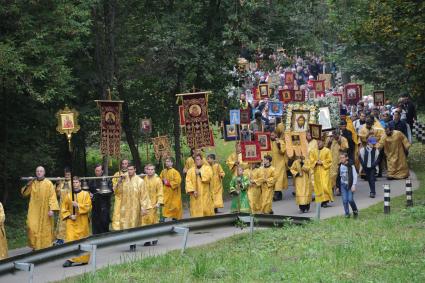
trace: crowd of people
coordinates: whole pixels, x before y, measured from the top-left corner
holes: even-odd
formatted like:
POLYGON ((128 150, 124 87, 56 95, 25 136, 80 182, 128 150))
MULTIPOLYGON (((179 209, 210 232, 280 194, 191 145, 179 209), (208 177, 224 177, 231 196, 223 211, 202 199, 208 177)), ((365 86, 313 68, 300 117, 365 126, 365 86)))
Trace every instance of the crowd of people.
MULTIPOLYGON (((411 131, 416 118, 415 107, 406 94, 394 105, 388 100, 384 106, 377 107, 367 100, 360 101, 357 105, 341 105, 339 126, 323 134, 321 139, 313 139, 310 133, 306 131, 307 153, 288 156, 285 140, 286 127, 284 118, 269 117, 267 101, 253 101, 249 93, 253 86, 248 83, 249 87, 239 97, 239 109, 251 109, 252 121, 242 134, 247 139, 253 139, 256 132, 270 132, 271 148, 259 162, 245 162, 241 150, 241 142, 236 142, 234 151, 225 161, 232 177, 228 188, 232 198, 230 211, 257 214, 273 214, 273 202, 282 200, 284 191, 288 189, 288 179, 292 178, 295 200, 301 213, 309 212, 312 200, 325 208, 330 206, 336 196, 341 196, 346 217, 350 217, 349 205, 355 217, 359 214, 354 198, 358 178, 364 178, 369 184, 371 198, 375 198, 377 192, 375 186, 376 179, 385 175, 389 179, 403 179, 409 176, 407 157, 412 138, 411 131)), ((182 181, 190 200, 190 217, 200 217, 214 215, 224 208, 223 193, 225 172, 214 154, 204 155, 201 149, 193 149, 185 162, 183 172, 178 172, 171 156, 165 160, 165 168, 159 173, 153 164, 146 164, 143 175, 137 175, 135 165, 125 159, 120 161, 120 168, 107 183, 113 194, 101 194, 102 179, 90 180, 87 190, 83 190, 80 178, 73 175, 69 168, 64 169, 64 178, 55 185, 45 177, 45 169, 40 166, 36 168, 36 178, 28 182, 21 190, 23 196, 29 198, 27 225, 29 247, 36 250, 83 238, 93 234, 97 234, 154 224, 168 220, 179 220, 183 218, 182 181), (112 197, 114 201, 111 209, 112 197)), ((309 89, 309 80, 313 80, 324 67, 318 57, 305 66, 305 60, 296 58, 294 65, 288 68, 295 72, 296 84, 309 89)), ((254 70, 245 78, 255 85, 268 82, 270 73, 254 70)), ((0 258, 7 257, 7 244, 4 229, 4 213, 0 204, 0 229, 4 232, 0 236, 0 258)), ((85 254, 68 260, 62 265, 66 267, 88 263, 90 255, 85 254)), ((101 178, 104 173, 101 164, 94 167, 94 175, 101 178)), ((274 60, 281 60, 282 54, 275 54, 274 60)), ((277 69, 280 74, 286 69, 277 69)), ((282 81, 280 87, 287 88, 282 81)), ((146 242, 147 246, 157 242, 146 242)))

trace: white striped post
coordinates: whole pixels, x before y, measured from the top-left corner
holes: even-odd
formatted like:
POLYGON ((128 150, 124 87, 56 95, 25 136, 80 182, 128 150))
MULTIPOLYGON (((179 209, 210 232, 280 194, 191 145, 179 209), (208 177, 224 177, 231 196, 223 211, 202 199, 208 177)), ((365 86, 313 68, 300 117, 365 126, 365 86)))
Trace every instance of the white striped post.
POLYGON ((413 206, 413 198, 412 183, 410 179, 406 179, 406 206, 409 207, 413 206))
POLYGON ((390 212, 390 186, 389 184, 385 184, 383 185, 384 191, 384 212, 385 214, 389 214, 390 212))

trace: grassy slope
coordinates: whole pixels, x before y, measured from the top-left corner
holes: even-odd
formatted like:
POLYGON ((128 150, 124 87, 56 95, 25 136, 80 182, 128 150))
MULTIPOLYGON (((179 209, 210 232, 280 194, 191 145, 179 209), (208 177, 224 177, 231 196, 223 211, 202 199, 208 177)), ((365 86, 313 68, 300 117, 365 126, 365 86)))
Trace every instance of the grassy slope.
POLYGON ((189 249, 183 257, 178 252, 172 252, 156 257, 149 257, 142 260, 101 269, 94 275, 88 274, 67 280, 71 282, 129 282, 156 281, 165 282, 210 281, 214 280, 236 282, 241 280, 251 282, 256 281, 321 282, 425 282, 425 241, 425 182, 424 161, 418 157, 425 156, 417 144, 411 151, 411 166, 415 171, 422 185, 414 194, 415 207, 405 209, 405 196, 392 199, 392 215, 384 215, 382 202, 361 211, 360 218, 356 220, 337 217, 302 227, 290 226, 256 232, 252 241, 248 235, 239 235, 202 247, 189 249))

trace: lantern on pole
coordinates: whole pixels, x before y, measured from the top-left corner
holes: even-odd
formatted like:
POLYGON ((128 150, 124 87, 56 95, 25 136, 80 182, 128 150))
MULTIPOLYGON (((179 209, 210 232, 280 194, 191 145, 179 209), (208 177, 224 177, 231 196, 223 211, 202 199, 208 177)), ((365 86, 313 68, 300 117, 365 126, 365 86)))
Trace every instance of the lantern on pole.
POLYGON ((59 110, 56 114, 56 116, 58 120, 58 124, 56 130, 61 134, 65 134, 68 142, 68 148, 70 152, 72 151, 71 142, 72 134, 76 133, 80 130, 80 126, 78 124, 78 119, 79 113, 75 109, 71 109, 66 106, 65 105, 65 109, 59 110))

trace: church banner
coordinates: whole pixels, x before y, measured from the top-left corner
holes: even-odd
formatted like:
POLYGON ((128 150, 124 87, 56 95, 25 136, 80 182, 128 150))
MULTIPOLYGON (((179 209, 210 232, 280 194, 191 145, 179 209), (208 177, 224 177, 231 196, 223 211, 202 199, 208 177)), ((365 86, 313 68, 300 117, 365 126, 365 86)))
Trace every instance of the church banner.
POLYGON ((184 117, 185 124, 186 130, 187 142, 189 147, 198 149, 201 148, 213 146, 211 142, 211 131, 209 123, 208 110, 208 92, 199 92, 197 93, 190 93, 178 95, 176 96, 182 96, 183 101, 184 117))
POLYGON ((121 126, 121 120, 120 116, 121 108, 123 101, 96 100, 100 108, 101 114, 101 139, 100 146, 101 154, 105 156, 111 156, 117 158, 121 157, 120 156, 121 126))

